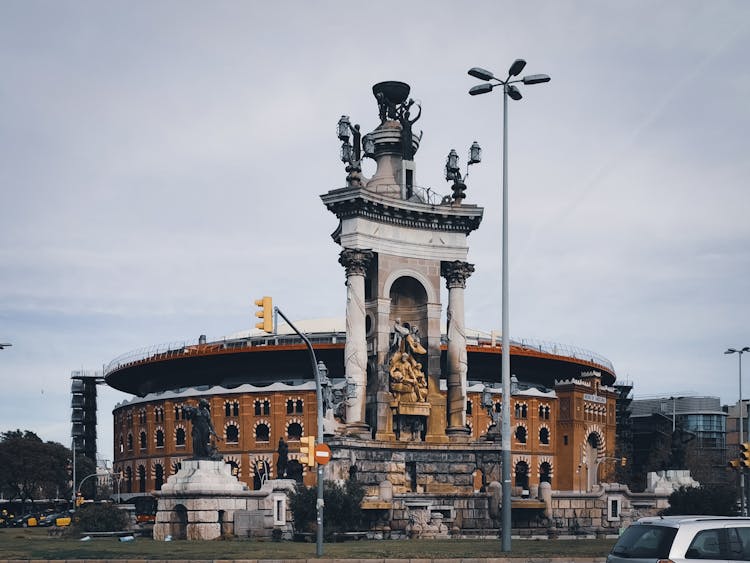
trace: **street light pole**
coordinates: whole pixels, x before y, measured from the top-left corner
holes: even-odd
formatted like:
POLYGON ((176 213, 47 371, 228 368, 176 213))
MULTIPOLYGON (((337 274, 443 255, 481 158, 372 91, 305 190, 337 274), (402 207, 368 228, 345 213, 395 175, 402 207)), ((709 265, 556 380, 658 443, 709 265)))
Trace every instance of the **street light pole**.
MULTIPOLYGON (((280 315, 286 322, 304 342, 308 351, 315 379, 316 391, 317 413, 316 421, 317 425, 317 434, 316 438, 318 443, 322 444, 324 439, 323 424, 323 400, 321 382, 320 366, 326 367, 321 363, 319 364, 316 358, 313 346, 309 338, 294 325, 278 307, 274 307, 275 314, 280 315)), ((324 517, 324 483, 323 468, 322 464, 316 463, 317 471, 317 489, 316 512, 317 531, 316 538, 316 555, 320 558, 323 554, 323 543, 324 535, 323 531, 324 517)), ((316 452, 312 451, 307 454, 313 457, 316 452)))
POLYGON ((502 487, 502 552, 511 552, 511 531, 512 525, 511 502, 511 447, 510 414, 511 408, 510 373, 509 310, 509 279, 508 238, 509 234, 508 185, 508 85, 503 84, 503 156, 502 201, 502 297, 501 344, 502 354, 501 359, 502 395, 501 427, 502 487))
POLYGON ((468 70, 468 74, 485 82, 471 88, 468 94, 477 95, 491 92, 495 86, 503 86, 503 135, 502 220, 502 343, 501 370, 502 386, 501 451, 502 473, 501 548, 503 552, 511 552, 511 474, 510 470, 511 460, 510 412, 511 384, 509 328, 509 291, 508 226, 509 217, 508 208, 508 97, 518 101, 522 96, 515 83, 534 84, 548 82, 550 77, 542 74, 525 76, 521 79, 510 80, 521 72, 527 63, 521 59, 516 59, 508 70, 508 76, 504 81, 496 78, 492 72, 476 67, 468 70))
POLYGON ((77 491, 76 486, 76 442, 74 437, 71 444, 72 456, 72 499, 71 497, 72 506, 75 510, 76 495, 77 491))
MULTIPOLYGON (((744 424, 742 396, 742 354, 746 352, 750 352, 750 347, 747 346, 740 349, 729 348, 723 353, 728 354, 738 354, 739 376, 739 436, 740 452, 744 439, 744 424)), ((741 464, 739 468, 740 474, 740 507, 742 516, 747 516, 747 509, 745 495, 745 469, 741 464)))

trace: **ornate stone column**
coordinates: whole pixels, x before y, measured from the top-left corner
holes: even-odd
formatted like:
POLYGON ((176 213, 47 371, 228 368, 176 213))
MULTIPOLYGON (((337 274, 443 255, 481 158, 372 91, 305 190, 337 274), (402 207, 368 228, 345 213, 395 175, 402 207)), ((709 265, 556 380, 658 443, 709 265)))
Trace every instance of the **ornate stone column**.
POLYGON ((368 266, 375 255, 371 250, 345 249, 340 252, 339 263, 346 268, 346 285, 347 289, 345 361, 345 375, 347 383, 346 417, 347 433, 370 437, 369 429, 365 422, 367 358, 365 298, 365 278, 368 266))
POLYGON ((448 423, 447 434, 453 439, 462 439, 468 437, 469 431, 466 427, 467 375, 468 368, 466 345, 464 295, 467 279, 474 271, 474 265, 461 261, 441 262, 441 275, 446 278, 446 286, 449 292, 447 311, 447 379, 448 423))

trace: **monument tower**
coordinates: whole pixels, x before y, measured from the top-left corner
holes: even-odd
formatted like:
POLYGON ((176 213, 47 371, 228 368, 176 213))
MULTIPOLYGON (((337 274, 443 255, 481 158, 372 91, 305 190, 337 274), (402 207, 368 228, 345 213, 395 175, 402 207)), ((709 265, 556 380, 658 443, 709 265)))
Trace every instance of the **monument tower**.
MULTIPOLYGON (((482 207, 464 204, 466 186, 462 183, 455 151, 450 151, 445 178, 454 180, 453 195, 441 197, 417 184, 415 158, 423 133, 416 134, 413 127, 421 115, 421 107, 409 97, 410 85, 395 81, 377 83, 372 89, 378 105, 380 123, 372 132, 362 135, 358 124, 352 125, 347 115, 340 118, 337 133, 342 142, 341 159, 346 165, 346 187, 332 190, 320 197, 326 206, 340 221, 332 237, 342 248, 338 262, 345 268, 347 289, 345 367, 346 383, 346 435, 377 440, 411 442, 460 442, 468 440, 466 421, 467 366, 463 292, 474 267, 467 262, 469 234, 479 226, 483 215, 482 207), (449 290, 446 317, 448 329, 446 373, 441 373, 441 277, 449 290), (363 157, 375 159, 377 167, 372 178, 363 177, 361 163, 363 157), (447 396, 440 394, 440 376, 447 380, 447 396)), ((479 161, 479 147, 475 142, 470 163, 479 161)))

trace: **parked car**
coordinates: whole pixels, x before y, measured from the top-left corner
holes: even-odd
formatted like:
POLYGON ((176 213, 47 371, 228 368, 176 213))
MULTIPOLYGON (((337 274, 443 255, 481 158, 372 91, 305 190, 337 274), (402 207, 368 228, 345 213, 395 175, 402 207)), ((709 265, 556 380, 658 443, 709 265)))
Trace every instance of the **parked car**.
POLYGON ((36 527, 38 524, 38 515, 33 513, 29 513, 24 515, 15 517, 10 523, 11 527, 36 527))
POLYGON ((0 513, 0 528, 10 527, 14 517, 13 513, 9 513, 7 509, 3 509, 0 513))
POLYGON ((687 563, 699 558, 703 562, 750 561, 750 518, 706 516, 666 516, 642 518, 627 528, 617 541, 607 558, 607 563, 654 563, 658 561, 670 561, 674 563, 687 563))
POLYGON ((69 511, 63 511, 59 512, 54 512, 45 514, 39 517, 38 526, 42 527, 57 526, 65 526, 70 525, 71 519, 71 515, 69 511))

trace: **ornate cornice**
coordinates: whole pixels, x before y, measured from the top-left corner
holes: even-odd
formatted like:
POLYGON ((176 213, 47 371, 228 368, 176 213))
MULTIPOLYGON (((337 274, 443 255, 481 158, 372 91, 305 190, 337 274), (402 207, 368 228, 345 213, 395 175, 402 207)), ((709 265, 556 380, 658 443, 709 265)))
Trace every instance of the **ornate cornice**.
POLYGON ((339 258, 339 263, 346 268, 346 276, 356 275, 365 276, 368 266, 374 257, 374 253, 370 250, 350 249, 345 249, 341 251, 339 258))
POLYGON ((431 204, 405 200, 370 191, 365 188, 343 188, 321 195, 321 199, 329 210, 341 220, 349 218, 362 217, 383 223, 413 228, 439 231, 469 233, 478 228, 483 216, 483 208, 473 205, 431 204))
POLYGON ((459 288, 466 288, 466 281, 475 270, 474 264, 457 260, 449 262, 445 261, 441 262, 441 276, 446 277, 446 289, 459 288))

